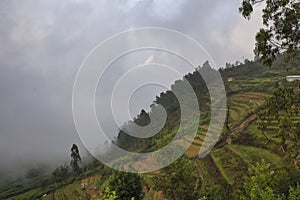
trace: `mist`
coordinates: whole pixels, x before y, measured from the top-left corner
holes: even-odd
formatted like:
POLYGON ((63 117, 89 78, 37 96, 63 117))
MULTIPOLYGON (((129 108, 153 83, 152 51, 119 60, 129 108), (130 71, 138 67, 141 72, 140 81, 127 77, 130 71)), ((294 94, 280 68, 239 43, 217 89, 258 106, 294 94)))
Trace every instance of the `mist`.
MULTIPOLYGON (((8 0, 2 0, 0 4, 0 90, 1 97, 0 106, 0 174, 10 177, 21 174, 33 166, 45 164, 51 167, 70 161, 70 149, 73 143, 78 144, 83 155, 87 154, 77 134, 72 115, 72 91, 76 73, 87 54, 100 42, 117 33, 135 28, 148 27, 160 27, 172 29, 185 33, 199 42, 209 52, 219 68, 225 66, 226 62, 233 62, 246 58, 253 59, 254 35, 262 25, 261 18, 261 12, 254 13, 252 20, 248 22, 238 14, 239 1, 199 0, 184 0, 175 2, 171 0, 122 0, 114 1, 104 0, 100 1, 94 0, 83 1, 79 0, 67 0, 63 1, 53 0, 38 1, 28 0, 24 1, 8 0)), ((158 62, 161 58, 156 52, 147 51, 134 58, 129 56, 118 61, 110 72, 108 78, 101 82, 101 86, 109 91, 113 76, 120 74, 133 63, 141 64, 150 59, 158 62)), ((167 88, 149 88, 144 92, 136 95, 130 103, 131 116, 135 116, 141 109, 148 109, 155 96, 167 88)), ((106 101, 105 91, 97 91, 99 100, 97 104, 99 118, 107 118, 103 105, 106 101)), ((105 124, 111 133, 111 139, 119 132, 110 122, 105 124)), ((170 60, 170 64, 179 68, 184 64, 174 59, 170 60)))

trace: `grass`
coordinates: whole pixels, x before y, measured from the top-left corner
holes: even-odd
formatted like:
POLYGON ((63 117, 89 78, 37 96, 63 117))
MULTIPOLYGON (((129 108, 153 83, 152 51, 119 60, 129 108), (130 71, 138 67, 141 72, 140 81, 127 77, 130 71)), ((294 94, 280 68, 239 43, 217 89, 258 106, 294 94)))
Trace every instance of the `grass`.
POLYGON ((201 193, 207 191, 211 191, 211 188, 213 188, 218 184, 221 182, 226 182, 225 178, 222 175, 218 168, 215 164, 210 155, 209 155, 204 158, 196 161, 198 166, 201 170, 203 177, 203 184, 201 188, 201 193))
POLYGON ((35 198, 33 198, 37 193, 41 193, 43 191, 39 188, 35 189, 33 189, 19 195, 11 198, 8 198, 8 200, 30 200, 35 198))
MULTIPOLYGON (((66 199, 64 200, 73 199, 79 199, 85 196, 85 192, 81 189, 80 184, 79 182, 74 182, 76 183, 71 184, 59 189, 55 192, 55 198, 58 199, 66 199)), ((49 197, 53 196, 51 195, 49 195, 49 197)), ((46 200, 50 198, 48 198, 45 198, 46 200)))
POLYGON ((227 149, 228 148, 234 152, 244 160, 248 165, 252 165, 256 163, 256 162, 260 162, 262 159, 269 163, 275 167, 280 167, 282 166, 282 162, 281 157, 267 150, 251 146, 240 145, 230 144, 232 145, 227 145, 227 149))
MULTIPOLYGON (((39 176, 41 177, 36 177, 29 180, 23 179, 21 179, 11 183, 7 183, 0 186, 0 199, 6 199, 11 197, 17 195, 25 193, 30 193, 34 191, 38 192, 41 191, 35 188, 39 188, 41 184, 49 179, 49 177, 45 176, 39 176)), ((23 197, 26 199, 26 198, 29 199, 27 197, 23 197)))
POLYGON ((247 169, 247 166, 243 159, 241 158, 229 149, 225 147, 216 150, 211 153, 212 158, 222 175, 230 185, 240 185, 238 184, 242 182, 242 179, 247 169))
MULTIPOLYGON (((99 199, 99 196, 101 196, 101 193, 99 193, 99 190, 94 190, 95 186, 97 189, 97 182, 99 181, 100 177, 99 175, 93 175, 86 178, 74 182, 61 187, 56 189, 54 195, 55 199, 71 200, 82 199, 87 199, 87 195, 94 198, 91 199, 99 199), (81 183, 84 182, 89 184, 89 188, 85 191, 81 189, 81 183)), ((44 200, 52 200, 53 198, 53 193, 51 189, 49 190, 50 186, 52 188, 55 186, 51 185, 44 189, 40 187, 35 189, 30 190, 23 193, 7 199, 14 200, 24 200, 28 199, 28 200, 40 198, 44 200), (41 197, 45 194, 48 194, 44 197, 41 197)))

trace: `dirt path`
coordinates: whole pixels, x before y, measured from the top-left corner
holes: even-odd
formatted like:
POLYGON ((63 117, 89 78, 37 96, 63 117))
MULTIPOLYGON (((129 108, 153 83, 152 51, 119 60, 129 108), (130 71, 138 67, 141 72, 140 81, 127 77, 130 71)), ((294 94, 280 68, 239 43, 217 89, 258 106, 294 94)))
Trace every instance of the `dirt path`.
POLYGON ((236 136, 240 134, 242 132, 251 124, 257 119, 257 114, 255 113, 253 114, 252 114, 243 120, 242 122, 232 129, 228 135, 229 136, 236 136))
POLYGON ((215 149, 218 148, 220 148, 226 145, 227 144, 231 144, 232 142, 232 138, 236 137, 240 134, 245 130, 246 130, 248 126, 252 124, 257 118, 257 113, 253 113, 246 117, 242 122, 237 125, 232 129, 228 132, 226 134, 224 141, 223 141, 216 146, 215 149))
POLYGON ((203 186, 204 182, 204 176, 199 163, 199 160, 195 159, 194 158, 194 163, 195 163, 197 167, 196 166, 197 170, 198 176, 201 180, 201 183, 200 188, 203 186))

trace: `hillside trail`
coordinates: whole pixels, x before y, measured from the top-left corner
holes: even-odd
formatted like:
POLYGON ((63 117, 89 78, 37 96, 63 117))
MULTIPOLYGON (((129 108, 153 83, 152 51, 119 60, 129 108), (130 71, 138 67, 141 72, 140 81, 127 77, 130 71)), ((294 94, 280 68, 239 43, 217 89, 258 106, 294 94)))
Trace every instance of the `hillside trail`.
POLYGON ((227 137, 227 138, 226 142, 228 140, 228 136, 230 137, 234 136, 233 137, 237 136, 241 133, 250 125, 257 119, 257 113, 253 113, 255 114, 252 114, 245 118, 241 123, 236 126, 230 131, 227 137))
POLYGON ((257 112, 253 113, 248 116, 241 122, 232 129, 225 133, 225 138, 222 142, 217 145, 216 145, 215 149, 220 148, 228 144, 231 144, 232 142, 232 138, 234 138, 236 137, 244 131, 258 118, 257 116, 257 112))
POLYGON ((204 183, 204 175, 202 171, 200 166, 199 161, 198 159, 194 159, 193 161, 196 165, 197 166, 196 169, 197 167, 197 172, 198 176, 201 180, 201 187, 204 183))

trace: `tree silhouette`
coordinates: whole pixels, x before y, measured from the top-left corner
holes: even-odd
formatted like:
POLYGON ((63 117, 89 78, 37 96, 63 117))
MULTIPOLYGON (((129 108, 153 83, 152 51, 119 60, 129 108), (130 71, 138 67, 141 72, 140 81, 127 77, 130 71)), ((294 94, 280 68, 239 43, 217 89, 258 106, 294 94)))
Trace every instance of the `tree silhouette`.
POLYGON ((74 143, 71 149, 71 162, 70 164, 74 173, 77 174, 79 174, 81 171, 81 169, 79 165, 81 162, 81 158, 79 152, 78 146, 75 144, 74 143))

